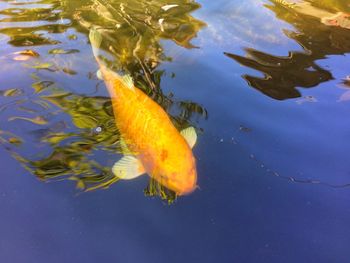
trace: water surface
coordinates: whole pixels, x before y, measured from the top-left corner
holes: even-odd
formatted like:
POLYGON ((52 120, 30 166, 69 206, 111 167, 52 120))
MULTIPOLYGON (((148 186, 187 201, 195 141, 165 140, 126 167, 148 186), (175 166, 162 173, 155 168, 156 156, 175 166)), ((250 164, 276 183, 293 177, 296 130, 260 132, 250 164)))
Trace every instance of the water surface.
POLYGON ((350 229, 348 143, 349 77, 350 30, 341 15, 350 11, 346 1, 309 1, 290 6, 273 1, 172 1, 139 1, 101 0, 67 1, 42 0, 38 1, 0 1, 0 56, 3 63, 0 72, 0 126, 2 181, 0 189, 2 214, 0 229, 0 257, 3 262, 94 262, 98 261, 145 262, 233 262, 345 262, 349 257, 350 229), (199 189, 169 205, 174 196, 158 196, 159 192, 150 190, 147 176, 131 181, 111 181, 110 167, 121 157, 118 150, 119 135, 116 130, 109 97, 103 83, 96 76, 97 66, 87 36, 92 25, 104 28, 103 52, 113 70, 130 72, 137 85, 165 109, 178 129, 194 125, 200 137, 193 151, 197 159, 199 189), (15 53, 32 49, 31 57, 15 53), (89 192, 83 190, 108 187, 89 192))

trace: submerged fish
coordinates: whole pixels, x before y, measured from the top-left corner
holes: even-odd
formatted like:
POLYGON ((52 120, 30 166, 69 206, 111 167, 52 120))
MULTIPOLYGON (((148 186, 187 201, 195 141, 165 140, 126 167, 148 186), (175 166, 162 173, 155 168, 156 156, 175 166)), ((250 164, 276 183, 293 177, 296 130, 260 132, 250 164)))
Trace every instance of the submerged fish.
POLYGON ((112 170, 115 175, 122 179, 132 179, 146 173, 162 185, 180 195, 186 194, 192 192, 196 187, 197 176, 195 159, 191 149, 196 142, 197 136, 193 127, 189 127, 180 133, 174 126, 167 114, 160 106, 139 89, 134 86, 132 78, 129 75, 121 76, 107 68, 99 58, 98 50, 102 40, 101 34, 95 29, 91 29, 90 34, 90 40, 93 50, 94 55, 100 67, 100 75, 105 82, 112 101, 114 115, 116 120, 116 124, 121 136, 123 152, 127 154, 113 166, 112 170))

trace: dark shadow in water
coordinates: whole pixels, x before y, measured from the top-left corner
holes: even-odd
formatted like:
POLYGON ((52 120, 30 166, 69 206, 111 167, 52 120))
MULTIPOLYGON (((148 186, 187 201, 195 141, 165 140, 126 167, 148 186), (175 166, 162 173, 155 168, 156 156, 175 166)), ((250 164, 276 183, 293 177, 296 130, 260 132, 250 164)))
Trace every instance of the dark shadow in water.
POLYGON ((243 78, 247 81, 249 85, 274 99, 281 100, 300 97, 301 93, 297 89, 298 87, 307 88, 315 87, 321 83, 333 79, 331 72, 317 65, 316 61, 325 58, 329 55, 340 55, 350 52, 350 23, 348 26, 344 12, 349 11, 349 7, 345 5, 343 1, 306 1, 302 3, 292 5, 288 5, 286 1, 272 1, 274 5, 264 5, 274 12, 278 18, 292 25, 295 29, 294 31, 284 30, 286 36, 294 40, 303 47, 304 52, 298 52, 290 51, 288 56, 277 56, 253 49, 246 49, 246 56, 241 56, 229 53, 224 54, 235 60, 239 63, 252 69, 257 70, 263 73, 265 77, 260 77, 248 75, 243 75, 243 78))
MULTIPOLYGON (((178 101, 171 95, 163 94, 160 83, 165 71, 157 69, 162 61, 172 61, 164 52, 159 40, 167 39, 184 48, 196 48, 190 42, 205 23, 192 17, 190 13, 200 7, 196 2, 185 0, 174 0, 170 6, 167 1, 160 0, 156 1, 108 1, 103 0, 85 1, 78 1, 62 0, 58 1, 44 0, 35 3, 50 4, 44 8, 29 8, 19 3, 13 7, 0 11, 0 15, 7 16, 0 20, 0 25, 8 23, 9 27, 1 27, 0 32, 9 36, 9 44, 19 47, 29 47, 45 45, 54 45, 60 42, 54 39, 56 33, 63 33, 72 28, 88 36, 91 25, 103 28, 104 39, 102 48, 109 53, 110 67, 115 70, 128 72, 132 75, 137 87, 141 88, 167 111, 177 128, 181 129, 190 125, 195 126, 197 118, 207 118, 207 110, 193 101, 178 101), (23 27, 24 22, 31 22, 29 26, 23 27)), ((34 74, 33 92, 26 96, 32 99, 17 100, 14 104, 9 104, 9 110, 14 109, 31 114, 32 118, 13 117, 11 121, 28 121, 43 127, 30 132, 31 138, 35 138, 35 143, 30 146, 34 149, 28 157, 21 150, 28 142, 21 136, 30 133, 25 131, 0 131, 0 140, 7 150, 32 173, 44 181, 69 179, 76 181, 79 188, 87 190, 106 188, 119 179, 111 175, 111 163, 104 163, 100 160, 116 160, 116 153, 120 153, 119 136, 114 121, 110 99, 105 97, 94 97, 69 93, 63 89, 57 88, 51 80, 42 80, 34 74), (70 118, 54 122, 52 118, 43 116, 57 116, 63 113, 70 118)), ((158 195, 170 202, 176 198, 175 194, 151 180, 144 192, 148 195, 158 195)), ((50 52, 59 54, 66 51, 54 49, 50 52)), ((51 71, 61 70, 59 68, 47 67, 51 71)), ((78 36, 71 34, 68 38, 73 40, 78 36)), ((35 67, 33 74, 39 69, 35 67)), ((73 72, 66 69, 65 73, 73 72)))

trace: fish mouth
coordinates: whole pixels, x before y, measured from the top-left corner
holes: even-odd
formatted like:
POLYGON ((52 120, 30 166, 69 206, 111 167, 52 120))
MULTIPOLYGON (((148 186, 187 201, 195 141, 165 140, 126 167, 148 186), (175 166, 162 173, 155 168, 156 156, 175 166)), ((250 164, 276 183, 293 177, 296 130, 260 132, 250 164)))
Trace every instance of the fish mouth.
POLYGON ((197 175, 196 170, 195 168, 191 168, 187 174, 189 175, 185 176, 179 176, 177 175, 179 174, 173 173, 171 177, 161 176, 158 181, 161 184, 174 192, 179 196, 187 195, 192 193, 193 192, 198 188, 197 181, 197 175))
POLYGON ((192 168, 190 174, 191 174, 188 178, 187 182, 183 182, 183 184, 179 192, 178 191, 178 195, 187 195, 192 193, 198 188, 197 181, 197 176, 196 169, 194 168, 192 168))
POLYGON ((178 182, 180 181, 174 182, 166 182, 168 183, 162 185, 166 186, 169 189, 173 191, 179 196, 187 195, 193 192, 197 187, 196 183, 195 181, 190 183, 186 182, 178 182))
POLYGON ((188 195, 192 193, 198 188, 200 188, 196 185, 193 186, 187 189, 182 190, 182 191, 177 193, 179 196, 183 196, 188 195))
POLYGON ((179 196, 188 195, 194 192, 198 187, 197 183, 196 185, 196 180, 194 181, 189 184, 187 184, 176 191, 179 196))

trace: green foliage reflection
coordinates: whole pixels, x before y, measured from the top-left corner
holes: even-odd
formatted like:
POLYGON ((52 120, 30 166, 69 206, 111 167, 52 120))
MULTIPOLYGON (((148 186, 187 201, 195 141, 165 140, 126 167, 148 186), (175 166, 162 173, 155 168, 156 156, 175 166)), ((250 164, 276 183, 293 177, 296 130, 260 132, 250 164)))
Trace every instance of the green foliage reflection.
MULTIPOLYGON (((191 125, 197 116, 207 118, 207 112, 203 107, 192 101, 178 101, 171 95, 164 95, 161 89, 161 79, 167 73, 157 67, 163 62, 173 60, 164 53, 160 40, 171 40, 180 48, 195 48, 191 41, 205 24, 189 14, 201 6, 192 0, 174 0, 170 6, 165 0, 152 1, 89 0, 81 1, 59 0, 42 0, 35 2, 35 8, 31 7, 29 3, 16 5, 0 11, 0 34, 8 35, 8 44, 17 47, 32 47, 42 55, 42 48, 50 47, 46 54, 54 56, 66 56, 68 63, 70 55, 79 56, 81 49, 91 48, 87 46, 80 47, 77 41, 74 47, 62 48, 62 36, 69 34, 66 40, 74 42, 78 37, 70 30, 87 35, 91 26, 102 28, 104 39, 102 48, 108 53, 109 66, 116 71, 126 71, 132 75, 137 86, 141 88, 167 111, 178 129, 191 125)), ((115 126, 110 99, 106 97, 77 94, 56 86, 54 79, 42 79, 35 74, 40 70, 45 70, 49 73, 63 72, 75 78, 79 77, 75 71, 69 68, 56 65, 58 63, 34 62, 27 66, 33 79, 32 89, 23 101, 18 100, 6 110, 25 113, 24 116, 12 116, 12 122, 25 122, 40 127, 29 131, 13 131, 12 143, 4 130, 0 135, 1 142, 26 169, 44 181, 69 179, 76 181, 78 187, 87 191, 108 187, 119 179, 111 174, 110 167, 120 156, 119 136, 115 126), (20 142, 24 142, 23 149, 33 147, 30 153, 22 149, 20 142), (34 137, 37 142, 31 144, 34 137), (13 147, 16 143, 19 147, 13 147)), ((157 195, 169 202, 174 201, 176 197, 173 193, 151 180, 149 185, 145 190, 145 194, 152 196, 157 195)), ((9 90, 8 94, 16 94, 17 91, 9 90)))

